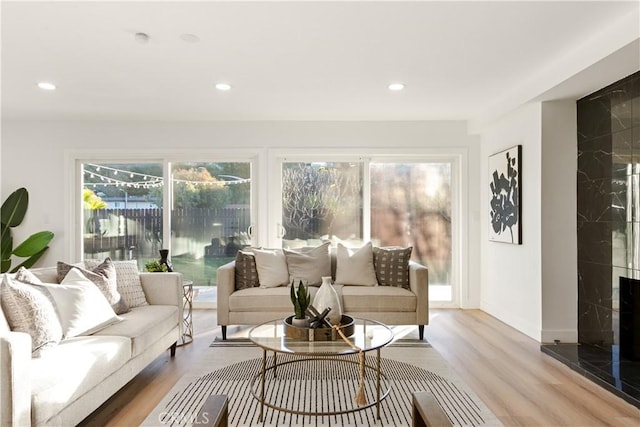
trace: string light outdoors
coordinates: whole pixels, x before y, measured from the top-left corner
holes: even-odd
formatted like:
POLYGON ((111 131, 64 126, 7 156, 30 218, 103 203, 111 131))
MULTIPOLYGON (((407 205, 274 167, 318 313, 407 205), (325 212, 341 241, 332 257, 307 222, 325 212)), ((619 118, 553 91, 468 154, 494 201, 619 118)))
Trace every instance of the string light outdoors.
MULTIPOLYGON (((108 186, 138 188, 149 188, 160 187, 164 185, 164 179, 163 177, 120 169, 89 163, 83 165, 83 171, 84 175, 94 179, 99 178, 101 182, 89 183, 84 183, 95 188, 98 186, 108 186), (115 177, 116 175, 127 176, 135 181, 126 181, 115 177), (101 172, 103 169, 113 175, 114 177, 110 177, 101 172), (87 167, 92 167, 94 170, 88 170, 87 167)), ((248 183, 252 180, 239 178, 238 179, 228 180, 204 181, 180 179, 171 179, 175 183, 179 183, 188 184, 196 186, 216 186, 221 187, 227 185, 232 185, 248 183)))

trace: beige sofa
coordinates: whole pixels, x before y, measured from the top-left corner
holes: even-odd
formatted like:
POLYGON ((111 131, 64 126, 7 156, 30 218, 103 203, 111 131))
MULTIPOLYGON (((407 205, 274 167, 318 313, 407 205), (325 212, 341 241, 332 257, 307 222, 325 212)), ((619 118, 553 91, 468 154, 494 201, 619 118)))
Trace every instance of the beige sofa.
MULTIPOLYGON (((63 341, 40 358, 31 358, 31 338, 27 333, 13 332, 8 329, 4 313, 0 314, 0 426, 28 426, 32 425, 65 426, 77 425, 162 353, 171 347, 171 355, 175 355, 175 345, 180 337, 182 324, 182 275, 178 273, 139 273, 145 295, 149 305, 133 308, 130 312, 120 315, 126 320, 110 326, 93 335, 76 337, 63 341)), ((43 282, 56 283, 56 268, 31 269, 43 282)))
MULTIPOLYGON (((337 285, 336 289, 341 296, 343 313, 357 317, 375 320, 391 325, 416 324, 419 328, 419 337, 423 340, 424 326, 428 324, 429 317, 428 296, 428 268, 411 261, 409 267, 409 279, 410 289, 386 286, 359 286, 337 285)), ((293 314, 293 307, 290 298, 290 287, 262 288, 254 288, 235 290, 235 260, 217 269, 217 322, 222 328, 223 339, 226 339, 227 325, 255 325, 274 319, 284 318, 293 314)), ((335 280, 336 254, 331 253, 332 276, 335 280)), ((317 287, 309 287, 313 297, 317 291, 317 287)))

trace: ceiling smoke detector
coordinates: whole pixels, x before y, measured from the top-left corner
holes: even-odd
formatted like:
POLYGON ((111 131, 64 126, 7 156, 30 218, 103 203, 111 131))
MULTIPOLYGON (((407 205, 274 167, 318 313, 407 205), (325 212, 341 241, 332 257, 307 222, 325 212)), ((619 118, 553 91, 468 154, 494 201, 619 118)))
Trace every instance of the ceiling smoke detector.
POLYGON ((143 44, 148 43, 148 42, 150 38, 148 34, 141 32, 139 32, 135 34, 134 39, 139 43, 143 44))

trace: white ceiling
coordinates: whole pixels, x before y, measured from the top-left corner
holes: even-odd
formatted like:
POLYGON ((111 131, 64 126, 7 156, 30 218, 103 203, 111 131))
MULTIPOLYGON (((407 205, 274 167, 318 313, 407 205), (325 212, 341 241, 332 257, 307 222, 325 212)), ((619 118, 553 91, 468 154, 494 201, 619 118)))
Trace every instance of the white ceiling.
POLYGON ((588 1, 554 2, 201 2, 2 2, 2 119, 232 120, 483 120, 536 97, 579 97, 640 68, 638 2, 588 1), (635 40, 609 67, 611 76, 600 72, 584 73, 585 68, 635 40), (44 80, 54 82, 59 88, 53 92, 40 91, 35 83, 44 80), (406 83, 406 89, 399 93, 389 92, 387 84, 398 81, 406 83), (234 88, 223 94, 212 87, 219 81, 229 82, 234 88), (134 33, 143 31, 151 37, 147 44, 136 43, 134 33), (187 33, 198 35, 200 43, 185 43, 179 35, 187 33))

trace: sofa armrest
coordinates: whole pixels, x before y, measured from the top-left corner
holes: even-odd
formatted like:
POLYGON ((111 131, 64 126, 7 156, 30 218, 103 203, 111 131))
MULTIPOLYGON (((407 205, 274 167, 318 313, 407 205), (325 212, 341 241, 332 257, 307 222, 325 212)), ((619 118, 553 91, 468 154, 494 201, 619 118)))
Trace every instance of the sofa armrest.
POLYGON ((428 272, 428 268, 415 262, 411 261, 409 264, 409 281, 410 289, 417 297, 417 307, 416 309, 417 325, 427 325, 429 320, 429 297, 428 293, 429 289, 428 272))
POLYGON ((0 336, 0 426, 26 426, 31 425, 31 387, 29 371, 31 360, 31 349, 32 345, 31 338, 28 334, 19 332, 2 332, 0 336))
POLYGON ((222 266, 217 269, 217 324, 225 326, 229 324, 229 297, 235 290, 235 260, 222 266))
POLYGON ((183 316, 183 299, 184 295, 183 282, 183 278, 182 274, 177 272, 157 273, 140 272, 140 278, 147 301, 150 305, 172 305, 178 307, 179 315, 178 321, 181 325, 183 316))

